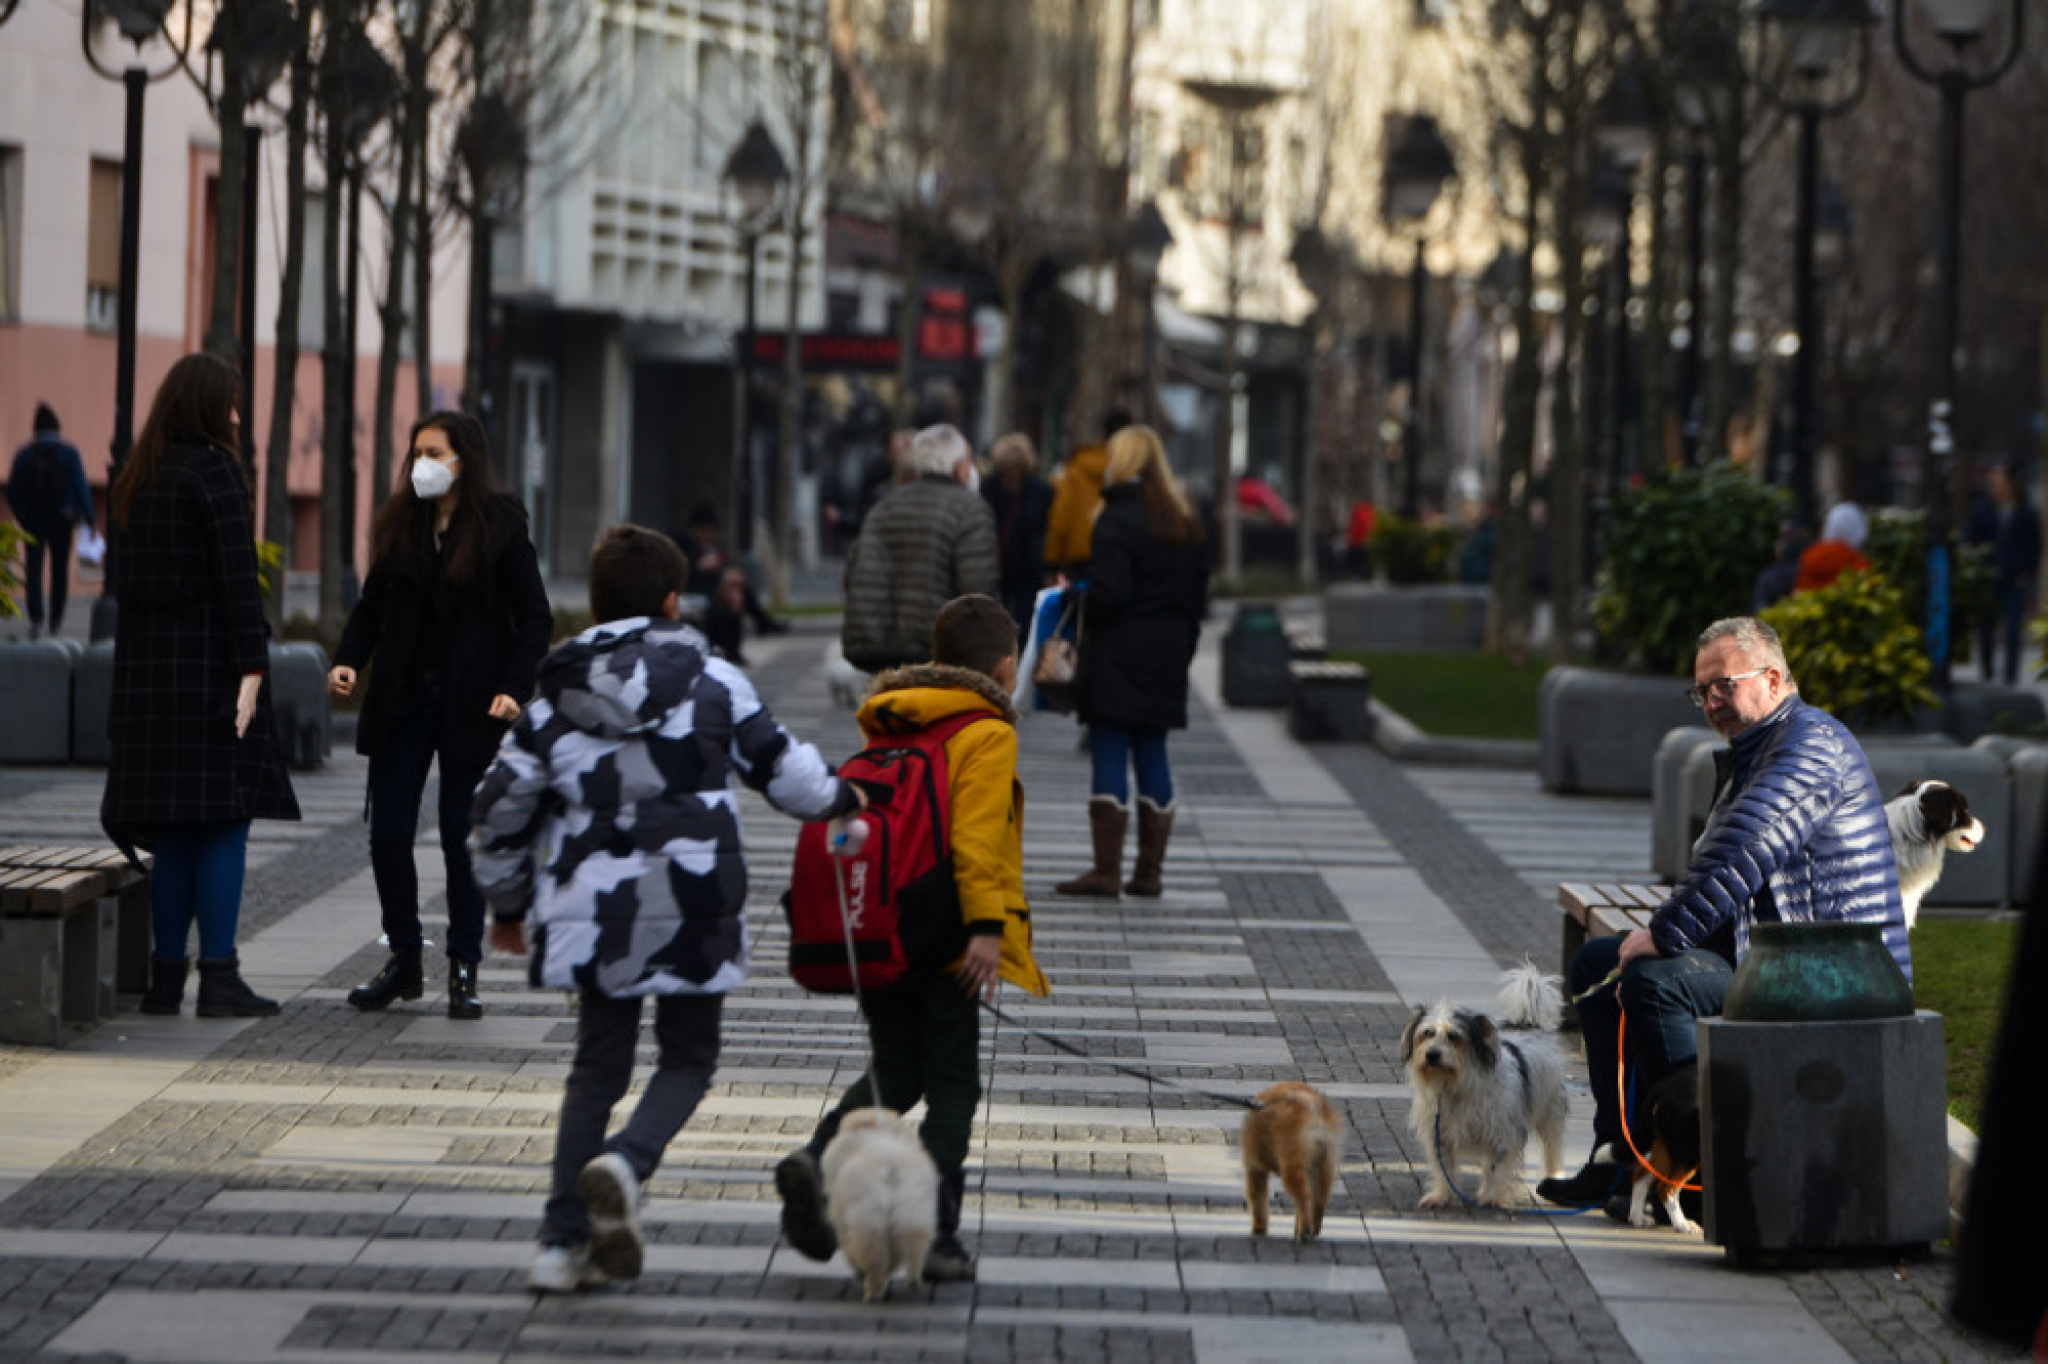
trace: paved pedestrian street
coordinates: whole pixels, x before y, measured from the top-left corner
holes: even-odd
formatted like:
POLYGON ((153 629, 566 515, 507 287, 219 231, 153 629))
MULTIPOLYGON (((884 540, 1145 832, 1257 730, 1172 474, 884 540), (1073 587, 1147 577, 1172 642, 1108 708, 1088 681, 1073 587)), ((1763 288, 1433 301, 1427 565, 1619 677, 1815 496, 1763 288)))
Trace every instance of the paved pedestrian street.
MULTIPOLYGON (((563 996, 527 990, 520 962, 487 959, 482 1022, 447 1021, 436 955, 425 1000, 365 1017, 343 999, 381 960, 362 813, 364 766, 341 746, 322 772, 296 775, 305 823, 256 825, 241 950, 253 986, 287 1000, 281 1017, 241 1022, 119 1015, 56 1051, 0 1047, 0 1359, 463 1361, 632 1356, 766 1360, 1090 1361, 1968 1359, 1987 1352, 1943 1320, 1949 1258, 1773 1272, 1737 1270, 1717 1248, 1588 1216, 1417 1207, 1427 1155, 1408 1135, 1397 1039, 1412 1007, 1445 996, 1485 1006, 1501 969, 1526 955, 1555 970, 1557 880, 1647 876, 1648 802, 1546 797, 1526 770, 1402 767, 1371 747, 1298 746, 1276 714, 1221 707, 1214 629, 1196 667, 1195 727, 1172 741, 1181 807, 1160 900, 1064 901, 1051 888, 1086 863, 1086 763, 1068 719, 1034 715, 1022 725, 1029 891, 1050 1000, 1001 999, 1020 1023, 1159 1081, 1082 1062, 1006 1023, 984 1027, 993 1080, 971 1154, 964 1237, 980 1256, 979 1282, 920 1288, 865 1306, 842 1263, 812 1264, 780 1241, 770 1171, 866 1062, 851 1002, 805 995, 787 981, 778 911, 796 827, 747 794, 756 974, 729 1002, 718 1083, 647 1190, 647 1273, 633 1286, 544 1301, 524 1292, 574 1023, 563 996), (1241 1109, 1191 1091, 1247 1097, 1283 1077, 1311 1080, 1341 1109, 1350 1131, 1323 1239, 1297 1249, 1279 1197, 1273 1238, 1251 1239, 1236 1151, 1241 1109)), ((856 744, 850 713, 830 705, 821 666, 827 636, 816 629, 749 644, 757 679, 786 725, 839 759, 856 744)), ((0 842, 97 841, 97 769, 0 771, 0 842)), ((1591 1107, 1578 1080, 1568 1155, 1585 1154, 1591 1107)), ((439 895, 438 852, 422 830, 423 892, 439 895)))

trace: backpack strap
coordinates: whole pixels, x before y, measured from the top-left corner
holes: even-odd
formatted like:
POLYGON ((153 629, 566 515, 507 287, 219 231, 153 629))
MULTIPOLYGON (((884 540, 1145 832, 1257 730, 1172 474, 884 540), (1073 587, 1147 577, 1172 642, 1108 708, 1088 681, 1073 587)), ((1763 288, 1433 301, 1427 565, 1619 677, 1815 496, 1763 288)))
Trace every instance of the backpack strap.
MULTIPOLYGON (((989 711, 958 712, 910 733, 886 737, 870 747, 921 740, 920 745, 943 754, 945 744, 958 733, 972 725, 985 720, 1000 720, 1001 716, 989 711)), ((937 832, 939 846, 950 854, 950 791, 936 806, 939 825, 937 832)), ((947 774, 950 783, 950 767, 947 774)))

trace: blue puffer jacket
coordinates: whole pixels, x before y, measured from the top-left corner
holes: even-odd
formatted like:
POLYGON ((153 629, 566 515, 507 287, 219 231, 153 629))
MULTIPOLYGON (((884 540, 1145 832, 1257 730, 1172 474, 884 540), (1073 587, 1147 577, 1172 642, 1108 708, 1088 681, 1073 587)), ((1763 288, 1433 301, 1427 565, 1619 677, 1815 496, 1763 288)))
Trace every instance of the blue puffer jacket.
POLYGON ((1759 915, 1759 899, 1774 907, 1777 920, 1882 922, 1887 948, 1910 981, 1911 962, 1895 863, 1879 790, 1861 747, 1843 724, 1795 695, 1716 756, 1728 795, 1711 815, 1687 873, 1653 917, 1650 929, 1660 951, 1669 956, 1695 947, 1732 919, 1738 963, 1747 952, 1754 922, 1772 918, 1769 908, 1759 915))

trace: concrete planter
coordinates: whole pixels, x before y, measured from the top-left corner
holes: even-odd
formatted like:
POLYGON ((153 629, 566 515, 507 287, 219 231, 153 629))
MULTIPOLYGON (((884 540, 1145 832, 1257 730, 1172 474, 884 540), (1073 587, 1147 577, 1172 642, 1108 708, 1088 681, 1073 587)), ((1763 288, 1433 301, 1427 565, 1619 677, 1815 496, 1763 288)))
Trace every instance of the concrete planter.
POLYGON ((1555 792, 1645 796, 1653 795, 1655 758, 1665 735, 1673 729, 1697 725, 1700 712, 1685 699, 1686 680, 1678 677, 1614 673, 1574 667, 1557 667, 1547 673, 1539 690, 1538 770, 1544 789, 1555 792))
POLYGON ((1324 636, 1330 649, 1395 651, 1478 650, 1484 648, 1491 605, 1491 590, 1483 585, 1431 584, 1403 587, 1341 582, 1328 587, 1323 594, 1324 636))
POLYGON ((0 644, 0 693, 9 699, 0 714, 0 763, 63 763, 69 760, 74 666, 82 648, 76 641, 64 637, 0 644))

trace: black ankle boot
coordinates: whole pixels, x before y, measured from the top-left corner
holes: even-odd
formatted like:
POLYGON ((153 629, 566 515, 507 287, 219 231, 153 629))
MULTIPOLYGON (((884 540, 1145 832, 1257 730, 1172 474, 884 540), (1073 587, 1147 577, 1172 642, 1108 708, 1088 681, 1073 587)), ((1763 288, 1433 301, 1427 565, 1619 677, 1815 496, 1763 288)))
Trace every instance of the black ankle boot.
POLYGON ((199 959, 198 966, 200 980, 196 1012, 199 1017, 255 1017, 276 1015, 281 1010, 278 1001, 257 995, 240 977, 238 955, 217 959, 199 959))
POLYGON ((415 946, 408 949, 396 949, 376 976, 366 984, 351 991, 347 998, 351 1005, 362 1011, 380 1011, 397 999, 418 1000, 424 993, 420 948, 415 946))
POLYGON ((467 1021, 480 1019, 485 1011, 477 993, 477 964, 450 958, 449 965, 447 1012, 449 1018, 467 1021))
POLYGON ((926 1282, 973 1281, 976 1276, 976 1261, 959 1239, 958 1232, 964 1195, 965 1170, 957 1170, 942 1176, 939 1182, 935 1238, 928 1250, 922 1276, 926 1282))
POLYGON ((150 963, 149 984, 139 1006, 141 1013, 165 1016, 177 1015, 181 1009, 189 967, 187 960, 174 960, 152 957, 150 963))

